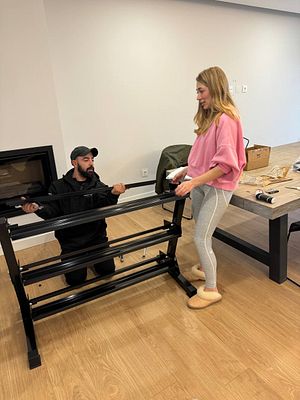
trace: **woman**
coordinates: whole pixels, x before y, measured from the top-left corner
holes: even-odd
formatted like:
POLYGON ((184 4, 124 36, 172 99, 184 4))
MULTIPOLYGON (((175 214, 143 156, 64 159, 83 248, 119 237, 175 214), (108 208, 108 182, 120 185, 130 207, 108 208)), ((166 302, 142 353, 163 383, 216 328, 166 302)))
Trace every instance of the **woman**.
POLYGON ((196 79, 196 85, 197 99, 199 103, 198 110, 194 120, 197 126, 195 132, 197 136, 190 153, 188 160, 188 166, 179 174, 175 176, 173 182, 178 183, 187 175, 193 179, 178 184, 176 195, 182 196, 191 192, 193 215, 196 223, 194 239, 199 256, 201 268, 194 266, 191 271, 195 279, 205 280, 205 285, 199 288, 196 295, 189 299, 188 306, 195 309, 201 309, 221 300, 222 296, 218 291, 216 279, 216 270, 217 264, 215 255, 212 248, 212 235, 220 220, 228 206, 233 193, 236 188, 245 163, 245 154, 242 130, 238 112, 229 92, 228 80, 222 69, 218 67, 211 67, 201 72, 196 79))

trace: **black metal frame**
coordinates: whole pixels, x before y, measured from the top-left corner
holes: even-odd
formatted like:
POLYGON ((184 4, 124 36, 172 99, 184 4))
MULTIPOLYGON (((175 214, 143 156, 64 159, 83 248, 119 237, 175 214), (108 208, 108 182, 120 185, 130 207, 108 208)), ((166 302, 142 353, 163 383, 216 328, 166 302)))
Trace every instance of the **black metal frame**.
POLYGON ((278 283, 283 283, 287 278, 287 237, 288 215, 286 214, 273 220, 269 220, 269 251, 266 251, 260 248, 219 228, 216 229, 213 236, 249 256, 263 263, 269 267, 269 278, 278 283))
MULTIPOLYGON (((192 211, 190 216, 188 216, 183 213, 182 217, 185 219, 190 220, 194 219, 193 218, 192 213, 192 211)), ((166 211, 173 212, 173 210, 168 208, 162 204, 162 209, 166 211)))
POLYGON ((106 295, 167 272, 171 275, 190 297, 196 294, 196 288, 181 275, 176 257, 176 250, 178 239, 181 235, 181 222, 186 197, 178 197, 173 192, 137 200, 103 208, 78 213, 67 216, 21 226, 15 225, 8 225, 6 218, 0 218, 0 240, 10 275, 19 303, 27 341, 29 367, 32 369, 42 364, 36 341, 34 327, 34 321, 41 319, 53 314, 66 310, 75 306, 106 295), (162 226, 157 227, 112 240, 107 242, 105 247, 101 245, 91 247, 80 251, 76 251, 63 256, 57 256, 20 266, 17 261, 11 241, 88 222, 166 203, 175 201, 173 217, 171 222, 164 221, 162 226), (25 290, 25 286, 80 268, 87 263, 93 263, 112 258, 163 242, 168 242, 166 253, 161 252, 156 256, 117 270, 112 276, 121 274, 141 267, 145 268, 101 284, 102 277, 92 278, 75 287, 64 287, 58 290, 33 298, 28 297, 25 290), (51 301, 41 305, 37 305, 38 303, 66 293, 72 291, 71 295, 51 301), (85 286, 98 283, 87 289, 81 290, 85 286))

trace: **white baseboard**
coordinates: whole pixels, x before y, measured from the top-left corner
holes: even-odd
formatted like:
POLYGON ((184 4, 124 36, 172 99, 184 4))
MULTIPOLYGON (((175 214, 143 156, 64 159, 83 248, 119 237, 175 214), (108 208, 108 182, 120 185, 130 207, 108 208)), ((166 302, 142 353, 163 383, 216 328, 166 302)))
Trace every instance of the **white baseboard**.
POLYGON ((156 194, 154 191, 150 191, 148 192, 141 193, 134 195, 125 197, 121 197, 119 201, 119 203, 121 203, 129 201, 135 200, 152 196, 156 194))

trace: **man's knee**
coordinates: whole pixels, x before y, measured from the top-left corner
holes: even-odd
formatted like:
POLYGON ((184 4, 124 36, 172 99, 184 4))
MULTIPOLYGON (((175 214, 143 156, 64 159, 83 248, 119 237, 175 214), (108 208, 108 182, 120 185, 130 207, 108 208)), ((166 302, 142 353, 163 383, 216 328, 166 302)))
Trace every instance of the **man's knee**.
POLYGON ((73 286, 75 286, 82 283, 86 280, 87 274, 87 268, 82 268, 77 270, 76 270, 65 274, 65 278, 68 285, 73 286))
POLYGON ((115 269, 115 264, 113 259, 111 259, 101 262, 95 264, 94 267, 95 272, 99 275, 102 276, 108 275, 114 273, 115 269))

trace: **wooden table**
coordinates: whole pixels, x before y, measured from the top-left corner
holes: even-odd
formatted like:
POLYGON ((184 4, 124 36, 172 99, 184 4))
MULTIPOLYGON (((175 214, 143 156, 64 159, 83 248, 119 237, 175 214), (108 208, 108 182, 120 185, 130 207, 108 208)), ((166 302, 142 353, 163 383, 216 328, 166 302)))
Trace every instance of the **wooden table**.
MULTIPOLYGON (((269 251, 266 251, 243 240, 221 229, 217 228, 214 234, 215 237, 263 263, 269 266, 269 278, 279 283, 284 282, 287 278, 287 248, 288 214, 289 212, 300 208, 300 191, 286 188, 286 186, 300 186, 300 172, 289 171, 287 177, 292 179, 291 181, 273 184, 265 187, 264 191, 274 187, 279 189, 279 193, 273 195, 276 199, 275 204, 269 204, 255 199, 255 191, 261 187, 251 185, 241 184, 234 194, 231 200, 231 204, 235 206, 265 218, 269 220, 269 251)), ((290 144, 274 147, 272 147, 269 166, 267 167, 245 172, 248 175, 256 176, 267 175, 271 168, 275 166, 291 165, 298 159, 300 159, 300 142, 296 142, 290 144)))

